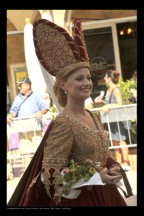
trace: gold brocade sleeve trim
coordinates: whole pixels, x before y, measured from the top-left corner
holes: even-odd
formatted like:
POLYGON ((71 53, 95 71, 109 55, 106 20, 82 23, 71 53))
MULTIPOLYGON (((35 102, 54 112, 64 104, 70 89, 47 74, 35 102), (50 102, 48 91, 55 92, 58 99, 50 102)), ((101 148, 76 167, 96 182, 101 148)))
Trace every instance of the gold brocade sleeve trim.
POLYGON ((44 183, 46 191, 48 196, 52 198, 55 198, 55 196, 61 196, 61 190, 63 182, 60 180, 62 180, 61 175, 62 170, 66 167, 69 167, 70 161, 72 159, 76 162, 81 163, 81 160, 76 156, 70 155, 68 159, 69 160, 64 160, 60 158, 55 160, 54 158, 48 159, 45 158, 42 163, 43 163, 42 168, 43 166, 42 171, 44 179, 43 183, 44 183), (51 193, 50 186, 53 186, 54 192, 53 196, 51 193))
MULTIPOLYGON (((67 166, 67 162, 66 164, 64 159, 63 163, 62 160, 56 162, 56 161, 52 163, 51 164, 49 159, 49 162, 47 162, 43 161, 43 167, 42 171, 44 171, 43 175, 44 179, 43 183, 44 183, 46 191, 49 197, 54 198, 54 196, 55 196, 59 193, 62 182, 60 182, 61 176, 61 172, 64 168, 65 167, 67 166), (51 194, 50 190, 50 186, 52 186, 54 190, 54 194, 51 194)), ((52 161, 54 161, 53 159, 52 161)))

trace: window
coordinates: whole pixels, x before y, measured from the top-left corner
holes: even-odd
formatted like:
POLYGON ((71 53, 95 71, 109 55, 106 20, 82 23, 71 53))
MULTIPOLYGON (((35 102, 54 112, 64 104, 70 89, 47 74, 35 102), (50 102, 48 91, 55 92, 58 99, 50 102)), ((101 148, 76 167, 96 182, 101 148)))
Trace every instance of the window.
POLYGON ((101 90, 106 91, 106 88, 105 83, 103 78, 106 71, 106 70, 111 69, 115 69, 115 63, 114 52, 112 36, 112 32, 111 27, 103 27, 105 28, 101 28, 86 30, 84 30, 84 36, 90 60, 91 70, 93 85, 94 85, 92 95, 91 95, 93 99, 97 96, 99 95, 101 90))

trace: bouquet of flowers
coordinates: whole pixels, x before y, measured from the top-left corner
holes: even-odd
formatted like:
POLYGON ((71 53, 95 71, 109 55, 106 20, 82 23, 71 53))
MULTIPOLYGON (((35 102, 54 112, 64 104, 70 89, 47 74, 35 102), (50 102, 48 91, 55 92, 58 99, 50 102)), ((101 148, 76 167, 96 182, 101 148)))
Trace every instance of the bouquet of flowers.
POLYGON ((96 172, 96 170, 94 166, 92 164, 90 160, 86 160, 81 164, 78 163, 73 160, 70 160, 70 166, 64 169, 61 176, 60 175, 58 182, 59 180, 59 185, 61 185, 61 190, 59 196, 58 193, 55 197, 55 200, 60 203, 62 194, 66 195, 70 195, 69 194, 72 188, 72 186, 80 180, 83 180, 85 182, 89 180, 96 172))

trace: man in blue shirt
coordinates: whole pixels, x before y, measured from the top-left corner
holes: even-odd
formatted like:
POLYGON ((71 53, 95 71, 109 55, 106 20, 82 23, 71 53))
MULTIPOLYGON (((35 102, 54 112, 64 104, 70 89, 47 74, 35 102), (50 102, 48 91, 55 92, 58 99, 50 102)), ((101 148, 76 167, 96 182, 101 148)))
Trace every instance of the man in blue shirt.
POLYGON ((41 114, 45 114, 48 112, 49 108, 44 99, 40 94, 32 92, 31 86, 31 82, 29 78, 27 77, 22 79, 21 78, 20 82, 16 82, 19 84, 19 88, 20 94, 16 96, 16 97, 10 109, 10 113, 7 117, 7 121, 10 122, 11 119, 15 117, 26 117, 26 116, 39 118, 43 115, 41 114))
MULTIPOLYGON (((33 92, 31 86, 31 82, 29 78, 30 77, 26 77, 21 79, 20 82, 16 82, 19 84, 19 92, 20 92, 16 97, 10 109, 10 112, 7 117, 7 123, 11 122, 12 118, 20 117, 20 118, 25 117, 32 118, 30 117, 35 117, 35 118, 40 120, 39 122, 42 120, 40 119, 42 115, 47 113, 49 109, 49 107, 41 94, 33 92)), ((21 132, 17 134, 17 132, 13 133, 10 134, 10 141, 8 142, 9 146, 8 149, 11 150, 11 143, 15 142, 14 135, 17 135, 19 136, 18 151, 21 155, 26 154, 33 153, 35 146, 37 147, 37 143, 36 146, 33 142, 34 132, 35 131, 27 131, 25 132, 21 132)), ((43 134, 43 130, 42 129, 38 131, 36 131, 36 132, 38 143, 40 142, 39 140, 41 139, 43 134)))

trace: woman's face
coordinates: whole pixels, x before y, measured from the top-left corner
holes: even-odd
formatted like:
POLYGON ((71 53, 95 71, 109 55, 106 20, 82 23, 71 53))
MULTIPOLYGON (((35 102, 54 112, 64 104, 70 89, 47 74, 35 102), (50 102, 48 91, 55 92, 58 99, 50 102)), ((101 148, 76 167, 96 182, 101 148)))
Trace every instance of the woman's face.
POLYGON ((104 79, 106 84, 108 84, 111 80, 111 78, 106 75, 108 74, 105 74, 104 79))
POLYGON ((81 98, 85 100, 85 99, 89 97, 91 93, 93 85, 91 78, 91 76, 90 72, 88 68, 81 68, 70 75, 66 81, 64 82, 63 86, 63 90, 66 91, 67 97, 77 98, 81 98))

